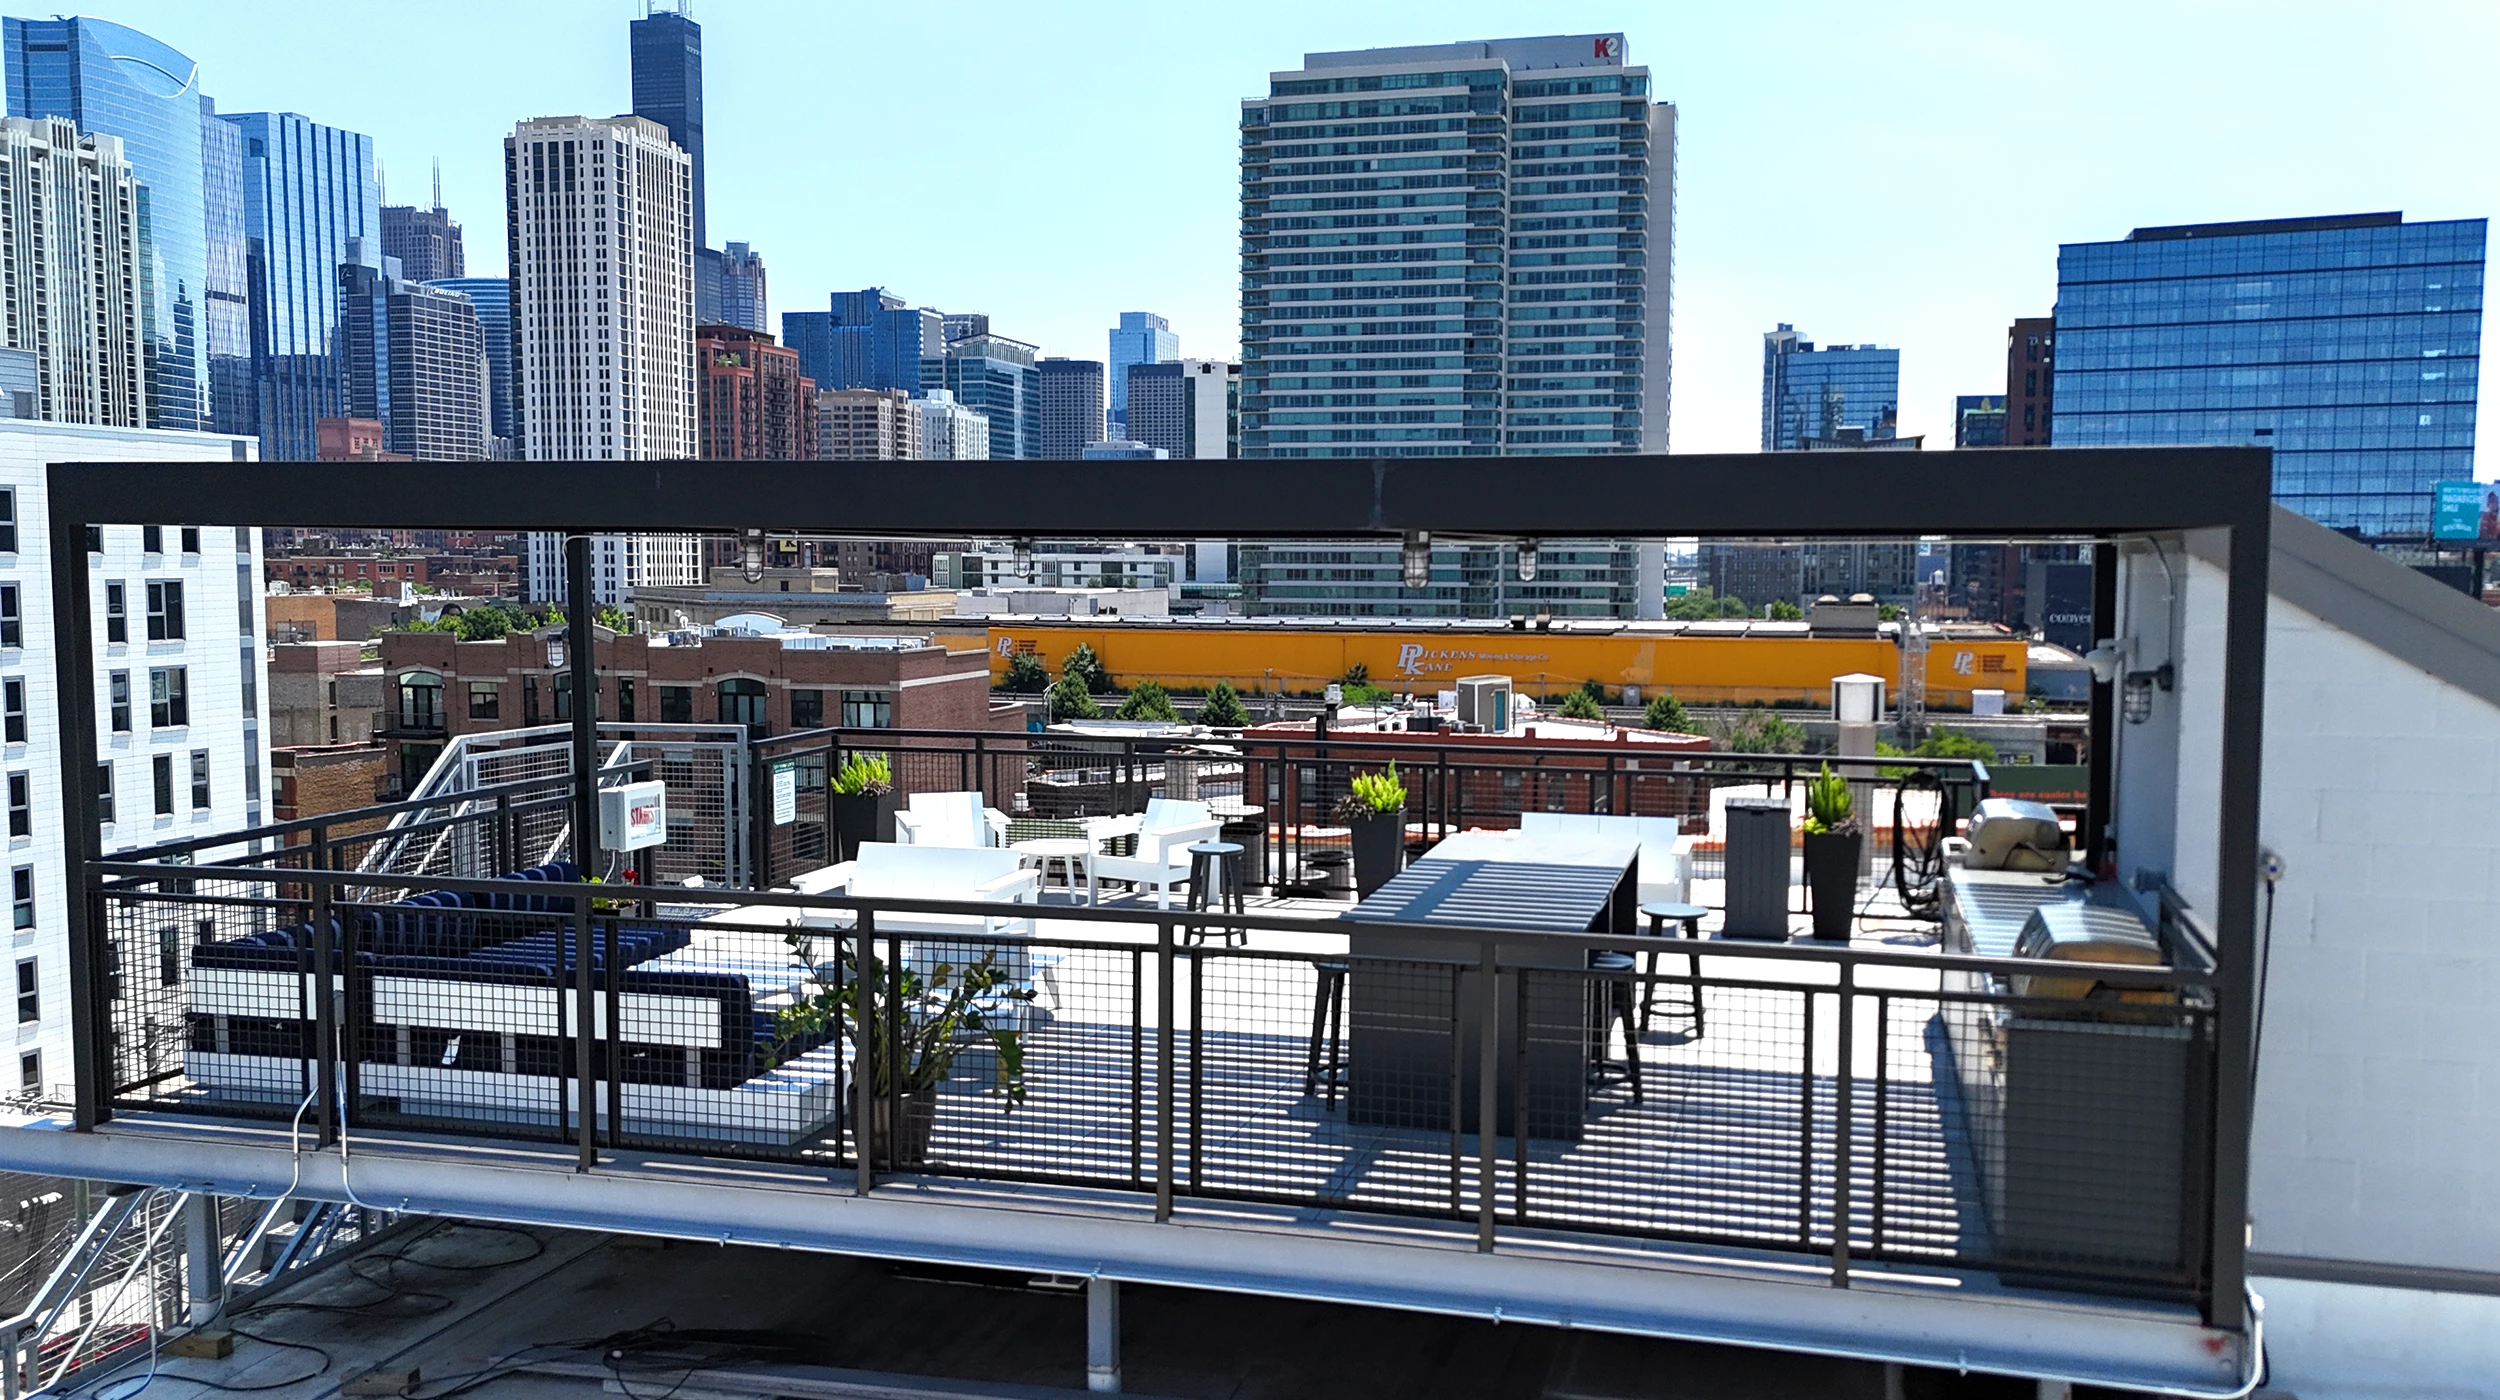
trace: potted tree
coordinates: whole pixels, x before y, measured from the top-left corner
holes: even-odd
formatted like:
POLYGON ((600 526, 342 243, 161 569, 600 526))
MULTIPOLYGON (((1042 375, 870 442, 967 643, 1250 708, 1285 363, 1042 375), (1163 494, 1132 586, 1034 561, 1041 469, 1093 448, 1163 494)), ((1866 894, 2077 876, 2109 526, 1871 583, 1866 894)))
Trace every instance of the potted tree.
POLYGON ((1357 897, 1367 896, 1394 877, 1404 864, 1406 791, 1393 761, 1383 773, 1355 774, 1351 780, 1349 794, 1339 803, 1338 818, 1350 831, 1357 897))
POLYGON ((964 1052, 984 1043, 995 1052, 990 1088, 1009 1109, 1025 1101, 1026 1083, 1016 1005, 1034 1000, 1033 990, 1015 984, 986 951, 968 967, 939 962, 924 969, 905 964, 897 974, 856 938, 842 938, 838 958, 817 957, 818 933, 794 930, 783 937, 804 978, 795 1003, 775 1013, 771 1054, 774 1063, 834 1041, 844 1027, 868 1049, 868 1072, 875 1101, 870 1129, 874 1165, 885 1170, 905 1170, 928 1162, 937 1091, 964 1052))
POLYGON ((831 779, 830 807, 836 839, 838 861, 854 859, 861 842, 893 842, 895 801, 890 762, 883 754, 855 753, 849 756, 831 779))
POLYGON ((1854 798, 1849 786, 1826 761, 1808 789, 1803 841, 1805 874, 1810 894, 1815 939, 1846 941, 1850 937, 1864 832, 1854 813, 1854 798))

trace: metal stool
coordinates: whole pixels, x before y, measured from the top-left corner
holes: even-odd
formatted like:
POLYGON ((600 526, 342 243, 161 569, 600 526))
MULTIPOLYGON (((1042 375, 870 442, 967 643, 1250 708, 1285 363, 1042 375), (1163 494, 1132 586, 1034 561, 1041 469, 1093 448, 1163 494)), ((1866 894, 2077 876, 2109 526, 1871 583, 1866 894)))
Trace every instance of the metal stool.
MULTIPOLYGON (((1190 891, 1187 906, 1188 910, 1241 916, 1246 913, 1243 894, 1244 874, 1240 863, 1246 849, 1239 843, 1216 841, 1191 844, 1186 849, 1191 856, 1190 891)), ((1246 931, 1236 927, 1220 931, 1227 947, 1247 942, 1246 931)), ((1194 924, 1185 929, 1184 939, 1192 944, 1203 942, 1208 930, 1194 924)))
POLYGON ((1620 1023, 1626 1044, 1626 1064, 1622 1072, 1631 1085, 1634 1103, 1644 1102, 1641 1069, 1632 974, 1636 962, 1632 955, 1615 952, 1597 952, 1591 955, 1589 966, 1603 1000, 1591 1029, 1591 1079, 1603 1081, 1612 1071, 1605 1054, 1615 1024, 1620 1023))
MULTIPOLYGON (((1665 938, 1664 924, 1679 923, 1684 940, 1699 941, 1699 920, 1708 911, 1701 906, 1671 902, 1644 903, 1639 911, 1649 921, 1648 936, 1665 938)), ((1705 1031, 1701 989, 1697 979, 1697 954, 1686 952, 1687 974, 1695 979, 1681 998, 1670 992, 1665 1012, 1671 1017, 1689 1018, 1691 1039, 1701 1039, 1705 1031)), ((1642 1035, 1646 1035, 1650 1027, 1653 1003, 1657 998, 1658 985, 1655 979, 1660 951, 1654 946, 1646 950, 1648 977, 1641 1000, 1639 1022, 1642 1035)))
POLYGON ((1344 1079, 1342 1028, 1349 964, 1338 961, 1319 961, 1312 964, 1318 977, 1303 1093, 1307 1096, 1317 1092, 1323 1083, 1326 1087, 1326 1106, 1333 1111, 1335 1096, 1344 1079), (1323 1037, 1327 1054, 1326 1066, 1321 1065, 1323 1037))

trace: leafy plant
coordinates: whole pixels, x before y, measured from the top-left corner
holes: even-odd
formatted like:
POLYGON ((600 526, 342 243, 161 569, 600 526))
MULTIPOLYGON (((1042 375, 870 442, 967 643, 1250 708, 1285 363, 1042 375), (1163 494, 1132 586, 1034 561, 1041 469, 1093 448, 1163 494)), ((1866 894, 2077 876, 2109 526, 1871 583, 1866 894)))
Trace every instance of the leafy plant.
POLYGON ((1643 722, 1648 729, 1679 733, 1694 733, 1693 722, 1680 701, 1670 692, 1663 692, 1650 698, 1645 704, 1643 722))
POLYGON ((1791 621, 1802 620, 1804 613, 1802 607, 1791 601, 1783 599, 1773 601, 1767 606, 1766 615, 1769 620, 1778 621, 1791 621))
POLYGON ((1049 711, 1052 718, 1059 720, 1099 719, 1103 712, 1094 701, 1084 678, 1077 673, 1068 673, 1052 686, 1049 695, 1049 711))
POLYGON ((1393 692, 1364 681, 1341 683, 1341 703, 1349 706, 1382 704, 1394 698, 1393 692))
POLYGON ((1111 675, 1090 644, 1079 642, 1063 661, 1061 671, 1062 685, 1071 679, 1079 679, 1088 694, 1109 693, 1115 689, 1111 675))
POLYGON ((1367 663, 1357 662, 1349 666, 1342 679, 1342 684, 1349 688, 1370 685, 1370 680, 1367 663))
POLYGON ((1726 746, 1732 752, 1758 754, 1792 754, 1802 752, 1807 736, 1803 727, 1787 720, 1758 703, 1749 707, 1727 731, 1726 746))
POLYGON ((1600 706, 1611 703, 1612 696, 1608 688, 1592 676, 1583 680, 1579 690, 1600 706))
POLYGON ((831 779, 833 793, 846 796, 879 795, 892 791, 892 774, 889 760, 885 755, 873 753, 854 753, 847 758, 831 779))
POLYGON ((796 1003, 775 1013, 770 1054, 774 1063, 831 1040, 846 1022, 868 1049, 873 1092, 880 1096, 929 1092, 946 1080, 960 1054, 985 1039, 997 1052, 992 1086, 1011 1107, 1024 1101, 1027 1093, 1021 1032, 996 1023, 1005 1003, 1030 1002, 1036 993, 1015 984, 987 950, 969 967, 940 962, 924 971, 905 964, 896 975, 854 940, 844 940, 838 959, 816 957, 817 933, 792 929, 783 938, 804 978, 796 1003))
POLYGON ((1144 720, 1178 723, 1179 716, 1164 688, 1154 681, 1146 680, 1138 683, 1123 700, 1116 712, 1116 717, 1123 720, 1144 720))
POLYGON ((606 629, 618 635, 630 635, 634 630, 633 618, 623 609, 614 605, 600 607, 595 617, 595 625, 606 629))
POLYGON ((1998 760, 1998 753, 1993 746, 1971 735, 1940 726, 1927 736, 1910 754, 1917 757, 1952 759, 1976 759, 1984 763, 1992 763, 1998 760))
POLYGON ((1196 715, 1196 720, 1199 724, 1221 727, 1242 727, 1250 724, 1250 717, 1233 687, 1226 681, 1218 680, 1208 692, 1196 715))
POLYGON ((1557 713, 1560 717, 1581 720, 1603 721, 1606 716, 1599 703, 1585 690, 1575 690, 1567 695, 1558 707, 1557 713))
POLYGON ((998 686, 1001 691, 1020 694, 1037 694, 1048 690, 1052 682, 1047 670, 1037 655, 1026 651, 1010 654, 1005 673, 998 686))
POLYGON ((1808 834, 1846 834, 1857 830, 1854 814, 1854 797, 1848 785, 1826 761, 1809 787, 1807 795, 1808 814, 1803 827, 1808 834))
POLYGON ((1707 620, 1724 617, 1743 617, 1750 614, 1742 598, 1716 595, 1709 587, 1702 586, 1669 600, 1664 614, 1669 620, 1692 621, 1707 620))
POLYGON ((1878 621, 1900 621, 1906 618, 1906 610, 1902 605, 1889 603, 1878 604, 1878 621))
POLYGON ((1376 816, 1403 812, 1407 799, 1407 793, 1393 761, 1383 773, 1357 773, 1350 779, 1349 792, 1344 805, 1351 809, 1350 815, 1376 816))

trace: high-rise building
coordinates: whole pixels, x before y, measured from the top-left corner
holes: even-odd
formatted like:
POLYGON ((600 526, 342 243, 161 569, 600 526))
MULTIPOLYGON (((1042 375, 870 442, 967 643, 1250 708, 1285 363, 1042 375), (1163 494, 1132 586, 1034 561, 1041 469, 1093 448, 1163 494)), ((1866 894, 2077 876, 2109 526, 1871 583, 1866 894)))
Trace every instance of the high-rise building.
MULTIPOLYGON (((524 455, 529 460, 681 459, 696 456, 698 397, 694 345, 690 159, 655 121, 624 114, 613 118, 552 117, 522 121, 506 140, 507 237, 524 455)), ((640 586, 689 586, 700 578, 701 549, 692 535, 598 536, 593 549, 593 592, 601 604, 623 603, 640 586)), ((557 598, 564 592, 561 535, 534 533, 530 538, 525 587, 533 598, 557 598)))
POLYGON ((2246 444, 2272 447, 2276 501, 2327 526, 2379 540, 2423 539, 2430 530, 2435 482, 2472 479, 2487 220, 2405 222, 2398 212, 2136 229, 2124 240, 2061 246, 2055 329, 2055 446, 2246 444))
POLYGON ((203 189, 205 278, 199 332, 206 371, 202 426, 211 432, 259 436, 254 374, 250 299, 252 262, 244 203, 245 140, 240 128, 217 118, 213 98, 199 98, 203 189))
POLYGON ((351 240, 350 257, 338 270, 340 311, 337 339, 346 416, 380 421, 384 427, 383 450, 419 460, 479 460, 491 456, 489 372, 485 338, 474 304, 462 293, 436 285, 410 282, 396 275, 397 259, 372 256, 367 240, 351 240))
POLYGON ((1761 399, 1761 451, 1801 451, 1809 438, 1840 439, 1844 428, 1860 429, 1865 437, 1892 437, 1898 409, 1899 351, 1870 345, 1835 345, 1820 347, 1798 336, 1791 325, 1782 322, 1774 332, 1765 333, 1761 399))
POLYGON ((1303 69, 1272 73, 1267 95, 1243 102, 1240 167, 1243 240, 1242 455, 1351 457, 1667 451, 1675 108, 1651 101, 1650 71, 1630 65, 1623 35, 1600 33, 1306 55, 1303 69))
POLYGON ((1235 455, 1235 431, 1240 366, 1217 360, 1180 360, 1134 366, 1130 369, 1128 438, 1164 450, 1169 457, 1219 459, 1235 455))
POLYGON ((988 457, 995 459, 1027 459, 1041 455, 1041 394, 1035 346, 987 332, 987 317, 947 317, 948 325, 963 324, 969 333, 946 341, 941 354, 922 361, 923 391, 946 390, 961 404, 985 415, 990 425, 988 457), (970 329, 976 318, 981 330, 970 329))
POLYGON ((816 385, 801 373, 798 356, 766 334, 740 326, 710 325, 698 328, 696 346, 699 366, 700 454, 706 460, 806 460, 817 456, 818 418, 816 385))
POLYGON ((1996 447, 2007 445, 2007 399, 2001 395, 1957 395, 1954 445, 1958 448, 1996 447))
POLYGON ((898 389, 914 394, 922 390, 922 362, 945 354, 944 319, 934 310, 910 307, 881 288, 870 287, 857 292, 833 293, 828 311, 783 313, 783 342, 800 354, 803 370, 823 388, 898 389))
POLYGON ((1179 339, 1170 331, 1167 319, 1152 312, 1122 312, 1117 326, 1109 331, 1107 418, 1114 425, 1126 425, 1128 409, 1127 374, 1132 366, 1170 362, 1179 359, 1179 339))
POLYGON ((632 114, 658 123, 690 162, 690 201, 693 248, 709 247, 705 211, 702 32, 686 0, 660 0, 650 5, 644 18, 629 22, 632 114))
POLYGON ((827 390, 817 392, 818 438, 814 455, 820 459, 836 461, 913 460, 923 457, 920 435, 921 416, 915 401, 899 390, 855 388, 827 390))
POLYGON ((7 114, 22 117, 63 117, 86 133, 117 136, 140 187, 138 202, 141 333, 148 346, 144 390, 151 427, 196 430, 204 419, 203 387, 207 377, 200 325, 208 278, 202 101, 197 66, 190 58, 147 35, 112 22, 83 17, 0 20, 0 47, 5 47, 7 114))
POLYGON ((1229 553, 1237 559, 1241 611, 1248 615, 1370 617, 1496 618, 1547 612, 1556 617, 1632 618, 1639 615, 1643 573, 1639 547, 1629 542, 1545 542, 1539 550, 1535 580, 1520 580, 1516 545, 1492 541, 1434 542, 1429 583, 1422 590, 1405 588, 1399 544, 1334 541, 1243 541, 1229 553))
POLYGON ((441 202, 438 173, 434 207, 429 210, 410 206, 383 206, 380 213, 382 255, 400 260, 405 278, 412 282, 432 282, 466 277, 461 225, 451 218, 441 202))
POLYGON ((1104 440, 1106 433, 1104 366, 1099 362, 1049 356, 1039 362, 1040 432, 1036 456, 1046 459, 1065 460, 1080 459, 1086 446, 1104 440))
POLYGON ((2052 419, 2054 404, 2055 321, 2051 317, 2017 319, 2009 328, 2007 341, 2006 426, 2004 446, 2052 446, 2052 419))
POLYGON ((295 113, 247 113, 217 118, 238 128, 243 141, 244 211, 249 247, 255 402, 262 460, 314 461, 317 419, 342 415, 342 382, 335 354, 339 308, 339 269, 347 260, 351 239, 379 248, 380 194, 370 137, 316 123, 295 113))
MULTIPOLYGON (((48 464, 75 460, 249 461, 255 444, 246 438, 64 423, 0 421, 0 487, 14 506, 19 552, 0 552, 0 575, 12 600, 7 648, 0 650, 0 692, 5 698, 12 805, 37 816, 11 840, 11 863, 21 873, 12 948, 21 993, 16 1031, 19 1083, 64 1096, 73 1077, 66 915, 74 887, 67 879, 67 834, 59 823, 65 781, 92 783, 103 804, 102 850, 109 854, 162 842, 170 828, 203 837, 257 827, 267 814, 268 718, 261 530, 212 526, 104 526, 85 559, 96 621, 91 686, 97 763, 90 773, 65 774, 61 756, 63 703, 55 667, 53 569, 41 547, 49 531, 45 485, 48 464)), ((231 935, 246 932, 241 909, 224 917, 204 903, 183 920, 232 917, 231 935)))
POLYGON ((510 300, 510 284, 505 278, 456 278, 429 284, 466 296, 472 304, 481 329, 487 366, 490 456, 500 459, 517 456, 518 429, 515 415, 520 390, 514 370, 514 347, 510 300))
POLYGON ((5 345, 32 360, 33 380, 26 405, 9 404, 11 417, 135 428, 147 426, 135 180, 117 137, 81 134, 66 118, 0 118, 0 280, 5 312, 5 345))
POLYGON ((764 262, 747 243, 734 241, 727 244, 720 263, 720 306, 717 323, 744 328, 769 337, 767 275, 764 262))
POLYGON ((916 419, 919 456, 924 460, 988 460, 991 454, 989 417, 956 401, 951 391, 936 388, 910 401, 916 419))

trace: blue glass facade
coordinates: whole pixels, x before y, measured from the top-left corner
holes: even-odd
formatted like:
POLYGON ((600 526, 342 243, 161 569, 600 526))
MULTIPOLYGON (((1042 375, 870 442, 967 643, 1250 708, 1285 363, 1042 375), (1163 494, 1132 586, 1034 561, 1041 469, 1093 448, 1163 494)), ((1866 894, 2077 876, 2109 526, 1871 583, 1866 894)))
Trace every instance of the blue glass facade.
POLYGON ((1130 366, 1178 361, 1180 339, 1170 331, 1167 319, 1152 312, 1122 312, 1118 326, 1109 331, 1107 416, 1114 425, 1126 423, 1128 398, 1127 379, 1130 366))
POLYGON ((1761 409, 1761 451, 1801 451, 1807 438, 1835 438, 1843 428, 1862 429, 1868 437, 1891 437, 1898 418, 1899 350, 1843 344, 1818 348, 1784 323, 1765 335, 1761 409))
POLYGON ((1584 35, 1307 56, 1304 70, 1272 74, 1268 97, 1244 102, 1242 116, 1243 360, 1241 450, 1244 457, 1514 454, 1665 450, 1667 284, 1649 270, 1668 267, 1673 108, 1650 103, 1648 70, 1625 66, 1622 35, 1584 35))
POLYGON ((465 294, 473 304, 484 340, 488 372, 489 432, 506 443, 504 450, 509 453, 519 437, 516 415, 519 387, 513 371, 513 337, 509 282, 503 278, 455 278, 434 280, 429 285, 465 294))
POLYGON ((263 461, 309 461, 317 458, 316 420, 343 415, 342 382, 335 358, 339 308, 339 267, 350 261, 349 240, 364 240, 365 259, 379 264, 380 200, 370 137, 325 126, 293 113, 251 113, 219 117, 241 135, 255 399, 263 461))
POLYGON ((946 343, 942 353, 923 361, 921 372, 925 388, 949 390, 958 402, 983 414, 990 422, 990 459, 997 460, 1038 458, 1042 434, 1040 378, 1034 346, 999 336, 981 334, 946 343))
POLYGON ((831 295, 829 311, 783 313, 782 344, 800 355, 801 373, 814 380, 820 389, 883 389, 918 394, 926 387, 948 387, 923 378, 925 363, 946 353, 940 312, 906 306, 902 300, 874 287, 831 295))
POLYGON ((208 282, 201 98, 196 65, 187 56, 126 26, 89 18, 9 19, 0 22, 9 115, 68 118, 84 132, 118 136, 141 189, 138 202, 142 334, 149 348, 145 372, 149 427, 198 430, 204 417, 203 388, 208 379, 200 322, 208 282))
POLYGON ((200 98, 206 271, 201 332, 207 368, 207 428, 211 431, 257 437, 259 431, 252 374, 247 232, 243 204, 243 141, 239 128, 217 119, 212 98, 200 98))
POLYGON ((2124 241, 2061 246, 2056 331, 2055 446, 2246 444, 2273 447, 2276 500, 2320 523, 2373 538, 2421 537, 2428 531, 2433 482, 2471 478, 2486 238, 2485 219, 2411 223, 2391 214, 2138 230, 2124 241))
POLYGON ((692 205, 695 246, 709 249, 705 212, 705 158, 704 154, 701 26, 684 13, 656 9, 645 18, 629 22, 632 113, 666 126, 671 140, 690 155, 692 166, 692 205))

